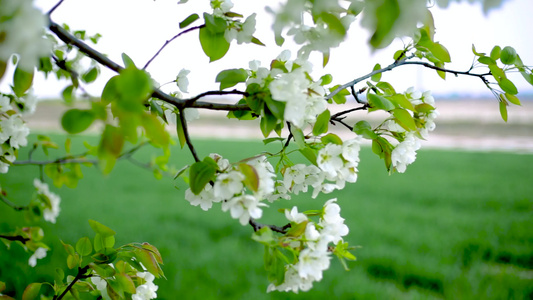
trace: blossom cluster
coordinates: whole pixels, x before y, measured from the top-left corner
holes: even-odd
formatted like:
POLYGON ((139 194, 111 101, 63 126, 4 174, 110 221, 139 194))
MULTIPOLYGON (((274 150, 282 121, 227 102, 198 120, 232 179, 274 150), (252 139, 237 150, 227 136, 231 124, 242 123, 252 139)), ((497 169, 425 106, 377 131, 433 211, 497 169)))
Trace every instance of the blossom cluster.
POLYGON ((18 66, 27 72, 32 72, 34 67, 38 66, 40 57, 48 55, 52 48, 51 42, 44 38, 44 30, 47 26, 48 21, 45 15, 41 11, 34 7, 32 0, 5 0, 0 1, 2 9, 0 13, 0 60, 5 62, 15 53, 19 55, 18 66))
POLYGON ((43 212, 43 218, 47 221, 55 224, 56 219, 60 212, 60 204, 61 200, 58 195, 50 191, 48 185, 42 182, 38 179, 34 179, 34 186, 37 191, 37 197, 40 201, 41 206, 44 207, 43 212))
MULTIPOLYGON (((421 147, 420 142, 420 138, 427 138, 428 134, 436 128, 435 122, 434 121, 439 114, 436 109, 432 109, 425 112, 418 112, 412 113, 415 120, 417 120, 420 127, 419 127, 417 132, 407 131, 402 127, 392 120, 387 120, 385 123, 389 131, 397 133, 402 140, 392 151, 391 156, 392 165, 398 172, 403 173, 405 172, 407 166, 416 160, 416 151, 421 147)), ((432 108, 435 103, 434 99, 430 91, 423 92, 415 91, 414 88, 409 88, 404 94, 413 106, 424 104, 429 104, 432 108)))
POLYGON ((286 218, 293 224, 305 224, 305 231, 299 237, 292 237, 290 243, 300 250, 298 255, 297 262, 285 266, 285 270, 284 282, 278 285, 270 284, 267 291, 287 291, 298 292, 299 290, 306 291, 310 290, 314 281, 321 281, 323 271, 329 268, 332 251, 330 244, 336 244, 342 240, 342 237, 347 235, 349 231, 348 227, 344 223, 344 219, 340 215, 340 206, 336 203, 336 199, 331 199, 325 203, 319 222, 316 224, 310 220, 304 213, 298 213, 296 206, 289 211, 285 211, 286 218))
POLYGON ((234 40, 236 40, 238 44, 247 43, 251 42, 256 29, 256 13, 248 16, 244 22, 242 22, 233 18, 235 14, 230 11, 234 6, 231 0, 211 0, 210 4, 213 9, 213 14, 218 17, 224 19, 227 23, 227 27, 224 33, 224 36, 227 42, 230 43, 234 40))
POLYGON ((280 198, 289 199, 289 192, 297 195, 301 192, 307 192, 310 185, 313 189, 312 197, 316 198, 320 192, 325 193, 330 193, 335 190, 344 188, 346 182, 353 183, 357 181, 359 157, 361 142, 361 136, 356 136, 355 138, 345 141, 340 145, 332 143, 327 143, 323 148, 318 151, 317 166, 313 165, 297 164, 286 168, 284 172, 284 179, 276 182, 276 192, 268 199, 272 201, 280 198))
MULTIPOLYGON (((158 286, 153 283, 155 276, 148 272, 137 272, 135 276, 143 282, 143 283, 137 286, 136 287, 136 293, 132 295, 131 300, 146 300, 153 299, 157 298, 157 294, 158 286)), ((107 280, 95 274, 89 278, 95 287, 102 295, 103 299, 108 299, 107 286, 107 280)), ((113 267, 112 263, 109 265, 113 267)))
POLYGON ((229 161, 216 154, 208 155, 217 163, 218 171, 216 178, 212 184, 208 183, 200 193, 196 195, 192 192, 190 188, 185 191, 185 198, 194 206, 199 206, 204 210, 210 209, 214 203, 222 202, 222 210, 230 212, 232 218, 238 219, 242 225, 248 224, 250 218, 259 219, 262 215, 262 211, 261 207, 267 204, 260 202, 274 192, 274 170, 271 164, 267 161, 265 156, 261 156, 247 161, 245 165, 249 168, 253 169, 252 173, 257 176, 257 188, 253 190, 245 187, 245 181, 247 178, 243 173, 243 165, 235 166, 230 165, 229 161))
POLYGON ((261 87, 269 89, 273 100, 285 103, 284 120, 299 128, 303 128, 307 124, 311 124, 315 122, 318 115, 327 109, 327 103, 324 97, 326 93, 325 89, 317 82, 310 80, 309 74, 312 70, 312 64, 305 60, 300 58, 294 60, 290 60, 291 54, 289 50, 284 50, 275 60, 285 67, 283 68, 274 68, 270 70, 261 66, 259 61, 254 61, 250 62, 250 76, 246 83, 247 85, 254 84, 259 84, 261 87))

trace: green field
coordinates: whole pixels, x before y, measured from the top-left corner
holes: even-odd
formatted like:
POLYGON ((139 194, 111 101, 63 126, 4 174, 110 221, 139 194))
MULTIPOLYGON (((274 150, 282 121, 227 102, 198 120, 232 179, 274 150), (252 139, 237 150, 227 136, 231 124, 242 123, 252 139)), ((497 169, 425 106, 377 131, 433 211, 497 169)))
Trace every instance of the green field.
MULTIPOLYGON (((31 280, 44 280, 55 271, 51 263, 65 267, 65 253, 57 240, 50 236, 57 234, 66 242, 73 244, 83 235, 93 236, 87 220, 94 219, 116 230, 117 245, 145 241, 158 246, 165 261, 164 270, 167 280, 157 280, 159 299, 425 299, 437 298, 458 299, 533 299, 533 155, 502 153, 421 150, 415 163, 403 174, 388 175, 382 162, 365 147, 361 154, 359 181, 343 190, 313 200, 308 194, 279 203, 279 207, 291 207, 296 204, 309 208, 317 208, 330 198, 337 198, 350 229, 346 241, 363 247, 354 252, 359 260, 349 263, 351 271, 345 272, 336 260, 311 292, 297 294, 265 293, 268 284, 262 265, 263 247, 250 239, 252 231, 216 208, 205 212, 184 200, 184 185, 169 178, 155 180, 150 172, 126 162, 120 162, 109 176, 103 177, 94 169, 84 168, 85 177, 75 190, 51 188, 62 197, 61 212, 57 224, 39 223, 49 235, 47 242, 54 243, 54 250, 33 269, 26 264, 27 255, 16 245, 9 252, 0 244, 0 280, 12 285, 31 280), (21 264, 13 265, 11 255, 22 255, 21 264)), ((37 167, 13 167, 8 176, 0 175, 0 183, 13 199, 28 199, 33 191, 32 182, 39 172, 37 167)), ((235 160, 262 150, 262 142, 197 141, 200 157, 214 151, 235 160)), ((20 220, 19 216, 0 203, 0 231, 9 230, 13 220, 20 220)), ((176 148, 172 160, 174 164, 190 163, 191 154, 176 148)), ((276 211, 263 215, 262 222, 273 223, 282 219, 276 211)), ((148 160, 152 150, 140 153, 140 159, 148 160)))

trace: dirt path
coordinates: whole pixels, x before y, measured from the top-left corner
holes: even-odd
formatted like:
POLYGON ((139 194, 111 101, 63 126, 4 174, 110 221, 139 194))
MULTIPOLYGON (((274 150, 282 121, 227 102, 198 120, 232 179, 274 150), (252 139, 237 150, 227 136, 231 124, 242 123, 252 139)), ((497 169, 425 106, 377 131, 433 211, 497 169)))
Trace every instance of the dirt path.
MULTIPOLYGON (((502 120, 499 114, 498 103, 493 99, 485 100, 455 100, 437 101, 437 107, 440 114, 436 121, 437 129, 431 134, 428 140, 423 142, 423 147, 478 150, 491 150, 533 153, 533 101, 524 101, 520 107, 516 106, 509 107, 509 116, 507 124, 502 120)), ((192 138, 245 139, 261 139, 262 135, 255 121, 249 121, 227 120, 225 112, 207 111, 200 111, 201 118, 189 124, 190 131, 192 138)), ((41 132, 48 131, 57 132, 61 131, 60 118, 66 107, 56 102, 42 102, 33 116, 26 118, 29 126, 34 131, 41 132)), ((385 114, 361 112, 356 112, 348 117, 345 121, 349 124, 353 124, 359 120, 365 119, 372 123, 376 123, 383 119, 385 114)), ((344 127, 330 126, 330 130, 344 138, 348 138, 353 134, 344 127)), ((339 108, 346 109, 346 106, 334 106, 330 108, 334 114, 339 108)))

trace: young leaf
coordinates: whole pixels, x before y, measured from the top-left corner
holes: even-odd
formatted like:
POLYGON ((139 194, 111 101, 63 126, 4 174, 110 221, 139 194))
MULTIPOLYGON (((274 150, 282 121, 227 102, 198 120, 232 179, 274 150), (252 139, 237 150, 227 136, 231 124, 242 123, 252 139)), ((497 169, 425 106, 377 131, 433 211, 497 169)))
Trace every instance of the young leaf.
POLYGON ((189 170, 189 177, 190 183, 189 181, 191 191, 197 196, 204 188, 206 184, 212 180, 217 170, 212 165, 202 161, 194 163, 189 170))
POLYGON ((377 138, 377 134, 373 131, 370 123, 364 120, 357 122, 353 128, 353 131, 359 135, 360 135, 367 139, 373 139, 377 138))
POLYGON ((194 13, 190 15, 185 19, 181 22, 179 24, 179 28, 182 29, 186 27, 194 22, 199 19, 199 15, 195 13, 194 13))
POLYGON ((205 27, 199 30, 199 37, 202 48, 205 54, 210 58, 210 62, 212 62, 220 59, 228 52, 230 45, 225 38, 223 32, 214 34, 207 28, 205 27))
POLYGON ((64 130, 71 134, 76 134, 84 131, 92 124, 96 117, 92 110, 71 109, 71 110, 66 111, 62 117, 61 122, 62 126, 64 130))
POLYGON ((391 101, 386 98, 382 96, 371 93, 368 93, 367 97, 369 103, 372 108, 386 110, 384 111, 389 111, 395 108, 391 101))
POLYGON ((504 64, 509 65, 514 64, 517 58, 517 54, 515 49, 509 46, 505 46, 501 52, 500 57, 500 61, 504 64))
POLYGON ((506 123, 508 119, 507 104, 505 101, 500 101, 499 104, 500 113, 502 118, 506 123))
POLYGON ((518 91, 516 87, 513 83, 513 82, 506 78, 501 78, 500 82, 499 80, 499 85, 502 89, 504 91, 507 93, 514 95, 515 95, 519 92, 518 91))
POLYGON ((22 300, 29 300, 38 299, 40 290, 42 285, 42 283, 30 283, 25 289, 22 296, 22 300))
POLYGON ((490 58, 494 60, 498 60, 500 58, 501 52, 501 47, 499 46, 494 46, 490 54, 490 58))
POLYGON ((331 115, 329 110, 326 109, 325 111, 318 116, 316 121, 313 127, 313 135, 317 136, 321 134, 325 133, 328 131, 328 127, 331 115))
POLYGON ((127 68, 131 67, 136 68, 136 67, 133 61, 127 54, 123 53, 122 54, 122 58, 124 65, 125 68, 127 68))
POLYGON ((244 163, 240 163, 242 164, 239 164, 239 169, 241 172, 245 177, 244 183, 247 188, 248 188, 252 191, 257 192, 259 187, 259 177, 257 173, 257 172, 253 166, 244 163))
POLYGON ((519 99, 514 95, 507 93, 505 93, 505 98, 510 102, 516 105, 521 105, 521 103, 519 99))
POLYGON ((94 67, 92 68, 84 74, 83 74, 82 78, 86 83, 90 83, 96 80, 97 77, 99 72, 98 73, 98 68, 94 67))
POLYGON ((91 254, 92 250, 92 245, 90 239, 87 237, 81 237, 76 244, 76 250, 80 256, 87 256, 91 254))
POLYGON ((374 32, 370 40, 370 43, 373 48, 380 48, 389 44, 392 40, 392 36, 391 31, 393 28, 396 21, 400 15, 400 9, 397 0, 385 0, 381 1, 375 12, 374 18, 377 22, 374 32))
MULTIPOLYGON (((379 82, 381 80, 382 74, 383 73, 378 73, 374 75, 371 78, 371 80, 375 82, 379 82)), ((379 63, 374 66, 373 71, 376 71, 381 69, 381 65, 379 63)))
POLYGON ((392 110, 392 112, 398 123, 399 124, 404 128, 409 131, 418 129, 417 128, 416 123, 411 115, 407 110, 399 108, 392 110))
POLYGON ((14 74, 13 83, 13 90, 16 96, 21 97, 22 97, 27 90, 31 87, 33 81, 34 73, 23 70, 19 67, 18 66, 15 70, 14 74))
POLYGON ((216 77, 216 82, 220 82, 220 90, 226 89, 227 88, 232 87, 241 82, 245 82, 248 78, 248 74, 245 69, 240 68, 242 69, 230 69, 221 71, 216 77))
POLYGON ((164 148, 169 145, 170 137, 168 133, 165 129, 163 125, 156 116, 148 113, 144 113, 141 118, 141 123, 146 132, 146 136, 150 139, 153 144, 158 147, 164 148))
POLYGON ((93 220, 89 220, 89 224, 95 233, 100 234, 102 237, 106 238, 105 237, 113 236, 117 233, 108 227, 98 222, 93 220))
POLYGON ((332 133, 329 133, 321 138, 321 141, 325 144, 331 143, 334 144, 338 145, 342 145, 343 143, 342 139, 338 136, 332 133))

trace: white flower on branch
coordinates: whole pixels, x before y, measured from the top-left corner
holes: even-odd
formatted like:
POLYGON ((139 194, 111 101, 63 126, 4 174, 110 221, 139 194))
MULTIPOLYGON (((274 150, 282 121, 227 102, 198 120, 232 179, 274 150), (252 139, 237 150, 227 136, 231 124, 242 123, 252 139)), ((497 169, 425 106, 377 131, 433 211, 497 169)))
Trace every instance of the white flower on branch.
POLYGON ((221 199, 226 200, 233 198, 237 194, 241 194, 243 190, 244 186, 243 182, 245 178, 243 174, 237 171, 230 171, 227 173, 223 173, 218 175, 214 184, 214 196, 221 199))
POLYGON ((251 160, 247 162, 249 165, 253 166, 258 176, 259 182, 258 187, 258 191, 254 192, 256 196, 261 199, 271 194, 275 191, 275 184, 274 179, 276 176, 273 166, 269 163, 265 156, 261 156, 251 160))
POLYGON ((18 66, 27 72, 32 72, 37 65, 38 67, 40 57, 48 55, 52 49, 52 43, 44 38, 44 28, 46 28, 48 23, 47 17, 39 10, 33 6, 33 1, 29 0, 10 0, 6 1, 2 1, 2 9, 0 12, 0 31, 2 34, 0 41, 0 60, 6 62, 12 54, 19 54, 19 59, 18 66))
POLYGON ((202 210, 207 211, 212 207, 213 203, 222 201, 222 199, 214 196, 214 190, 210 184, 206 184, 205 188, 201 191, 199 195, 195 195, 190 189, 190 188, 186 190, 185 195, 185 199, 190 202, 191 205, 196 206, 200 206, 202 210))
POLYGON ((148 272, 138 272, 136 277, 143 278, 145 282, 142 284, 136 287, 136 293, 132 295, 132 300, 146 300, 153 299, 157 298, 157 294, 158 286, 153 283, 155 276, 152 274, 148 272))
POLYGON ((336 244, 339 241, 343 239, 341 238, 349 233, 349 228, 344 223, 344 218, 340 217, 340 212, 341 208, 336 202, 337 199, 329 199, 324 206, 324 213, 319 223, 322 228, 320 232, 321 235, 327 237, 328 242, 332 242, 336 244))
POLYGON ((223 17, 225 13, 229 12, 233 7, 234 6, 231 0, 211 0, 210 4, 214 11, 214 14, 217 16, 223 17))
POLYGON ((176 83, 181 92, 186 93, 188 93, 188 89, 189 81, 187 77, 191 70, 181 69, 176 78, 176 83))
POLYGON ((34 179, 34 186, 37 190, 38 197, 43 201, 45 207, 43 211, 43 218, 47 221, 55 224, 56 219, 60 212, 60 204, 61 200, 59 196, 54 193, 49 191, 49 188, 47 184, 42 182, 38 179, 34 179))
POLYGON ((107 285, 107 281, 98 276, 93 276, 91 277, 90 278, 91 282, 95 285, 96 289, 100 291, 101 292, 106 291, 107 285))
POLYGON ((0 95, 0 113, 2 113, 13 109, 11 105, 10 104, 10 98, 6 97, 7 96, 0 95))
POLYGON ((239 219, 239 221, 243 226, 248 224, 250 218, 259 219, 262 215, 262 211, 261 206, 266 206, 266 204, 262 203, 255 197, 247 194, 244 194, 233 198, 227 201, 222 203, 222 210, 225 212, 230 210, 231 217, 235 219, 239 219))
POLYGON ((37 262, 37 260, 46 257, 47 251, 47 249, 45 248, 40 247, 35 250, 35 251, 30 257, 28 262, 29 266, 34 267, 36 266, 37 262))
POLYGON ((286 209, 285 211, 285 215, 288 220, 292 222, 299 223, 301 223, 307 221, 308 219, 306 215, 302 213, 298 212, 298 208, 295 205, 290 211, 286 209))
MULTIPOLYGON (((11 163, 15 161, 16 159, 16 157, 12 148, 8 148, 3 154, 3 159, 11 163)), ((7 163, 0 160, 0 173, 2 173, 4 174, 8 172, 10 164, 7 163)))
POLYGON ((339 169, 341 169, 344 164, 343 160, 340 156, 343 151, 342 146, 330 143, 329 143, 318 152, 317 163, 321 170, 325 172, 328 176, 332 177, 336 177, 339 169))
POLYGON ((403 173, 405 172, 407 165, 413 163, 416 159, 416 152, 420 147, 420 141, 416 138, 412 132, 407 132, 405 138, 405 139, 394 148, 391 154, 392 167, 395 167, 398 172, 403 173))
POLYGON ((244 23, 237 21, 233 21, 231 26, 227 28, 224 34, 225 38, 228 43, 235 39, 238 44, 247 43, 251 42, 256 29, 256 13, 254 13, 247 17, 244 23))
POLYGON ((270 284, 267 289, 267 292, 275 291, 292 292, 297 293, 301 290, 302 291, 309 291, 312 287, 313 279, 311 278, 306 279, 299 276, 298 272, 293 265, 286 265, 285 279, 283 283, 279 285, 270 284))
POLYGON ((17 149, 21 146, 27 146, 27 136, 29 135, 30 131, 24 122, 17 113, 4 120, 0 121, 0 143, 4 143, 8 140, 11 147, 17 149))
POLYGON ((299 276, 304 279, 310 279, 314 281, 319 281, 322 279, 322 275, 323 271, 329 268, 330 264, 330 254, 326 251, 314 250, 307 248, 300 252, 298 258, 298 262, 294 266, 297 271, 299 276))

